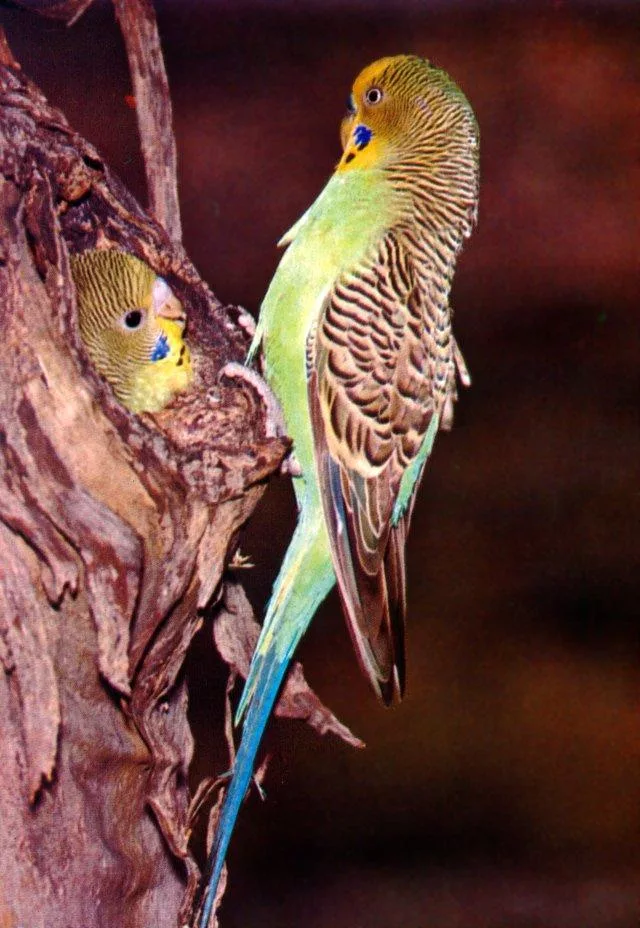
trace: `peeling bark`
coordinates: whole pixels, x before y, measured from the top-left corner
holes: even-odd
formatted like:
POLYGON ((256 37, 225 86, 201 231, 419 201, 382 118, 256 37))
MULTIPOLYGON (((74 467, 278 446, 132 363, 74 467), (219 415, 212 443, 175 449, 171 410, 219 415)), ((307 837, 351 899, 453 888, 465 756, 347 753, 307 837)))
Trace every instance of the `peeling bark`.
MULTIPOLYGON (((218 651, 230 668, 232 684, 234 675, 246 679, 260 630, 244 590, 239 584, 227 582, 222 606, 214 622, 214 640, 218 651)), ((306 682, 301 663, 293 661, 273 714, 282 718, 305 720, 319 735, 333 734, 352 746, 360 748, 365 746, 321 701, 306 682)))
POLYGON ((260 396, 238 383, 218 384, 218 371, 225 361, 242 359, 248 342, 237 308, 221 306, 162 228, 146 216, 93 149, 16 69, 4 44, 0 72, 0 319, 4 343, 0 358, 0 667, 0 730, 5 765, 0 790, 2 889, 0 895, 0 925, 175 926, 181 905, 186 911, 198 871, 188 852, 187 771, 193 747, 186 717, 186 689, 179 675, 186 650, 201 621, 199 609, 217 593, 231 544, 261 493, 261 481, 279 465, 287 443, 266 436, 260 396), (68 255, 106 240, 141 257, 167 278, 186 306, 197 377, 195 387, 156 418, 128 415, 90 366, 79 339, 68 255))
MULTIPOLYGON (((208 827, 215 828, 225 778, 204 782, 191 803, 186 779, 193 748, 182 665, 205 605, 220 600, 213 638, 230 669, 226 706, 221 706, 220 730, 234 756, 229 696, 239 675, 245 678, 259 630, 241 586, 222 582, 240 530, 260 497, 267 477, 281 465, 290 443, 282 436, 275 400, 257 374, 236 376, 254 330, 253 321, 240 307, 221 305, 194 269, 182 247, 170 100, 153 9, 148 0, 113 0, 129 56, 153 219, 145 213, 99 156, 23 74, 0 29, 0 324, 3 334, 0 377, 0 736, 5 764, 0 786, 0 873, 0 926, 160 927, 190 924, 199 870, 188 849, 192 821, 217 791, 208 827), (121 407, 89 362, 79 336, 68 254, 108 244, 138 256, 164 277, 185 306, 195 375, 193 387, 156 415, 134 416, 121 407)), ((356 747, 363 744, 312 694, 297 663, 283 688, 276 715, 305 720, 321 734, 331 732, 356 747)), ((22 5, 71 22, 91 0, 19 0, 22 5)), ((264 776, 266 759, 255 776, 264 776)))

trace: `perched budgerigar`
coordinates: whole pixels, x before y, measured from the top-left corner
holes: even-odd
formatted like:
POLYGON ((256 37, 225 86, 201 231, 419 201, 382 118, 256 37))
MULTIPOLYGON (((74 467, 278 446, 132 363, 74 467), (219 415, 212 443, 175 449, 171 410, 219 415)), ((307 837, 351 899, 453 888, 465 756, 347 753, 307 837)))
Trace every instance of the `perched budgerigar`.
POLYGON ((90 250, 71 257, 71 268, 77 296, 80 332, 90 358, 97 369, 111 385, 117 398, 132 412, 157 412, 169 403, 175 394, 186 389, 193 378, 189 351, 183 339, 185 316, 182 306, 165 281, 144 262, 130 254, 114 250, 90 250))
POLYGON ((449 295, 457 256, 476 219, 478 196, 479 131, 471 106, 449 75, 417 56, 396 56, 376 61, 357 76, 341 128, 343 155, 323 192, 280 242, 288 246, 264 300, 250 356, 262 345, 265 375, 281 406, 301 474, 293 478, 300 518, 275 585, 238 711, 244 720, 242 737, 213 841, 201 914, 201 928, 208 924, 236 816, 252 776, 257 750, 288 664, 315 611, 337 581, 357 656, 376 693, 386 702, 402 695, 404 685, 405 543, 415 495, 438 428, 450 426, 456 391, 456 371, 468 383, 464 362, 452 334, 449 295))

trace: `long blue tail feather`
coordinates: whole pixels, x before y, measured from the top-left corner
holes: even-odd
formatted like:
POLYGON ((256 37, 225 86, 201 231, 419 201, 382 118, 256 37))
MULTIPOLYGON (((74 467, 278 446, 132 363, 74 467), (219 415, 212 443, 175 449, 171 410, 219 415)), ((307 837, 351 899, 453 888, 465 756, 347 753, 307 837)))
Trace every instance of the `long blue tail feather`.
POLYGON ((243 734, 234 765, 233 775, 225 796, 209 857, 207 872, 208 883, 200 921, 200 928, 206 928, 209 922, 228 848, 238 814, 253 775, 256 756, 263 734, 290 660, 281 661, 274 655, 263 655, 260 677, 247 711, 243 727, 243 734))
POLYGON ((308 509, 303 510, 273 590, 260 638, 256 647, 240 703, 239 714, 244 713, 241 742, 236 756, 231 780, 224 798, 205 874, 207 884, 199 922, 200 928, 207 928, 214 904, 227 852, 238 814, 253 775, 257 753, 268 721, 290 662, 300 641, 317 609, 335 583, 335 576, 326 540, 326 533, 320 511, 316 508, 317 518, 307 518, 308 509))

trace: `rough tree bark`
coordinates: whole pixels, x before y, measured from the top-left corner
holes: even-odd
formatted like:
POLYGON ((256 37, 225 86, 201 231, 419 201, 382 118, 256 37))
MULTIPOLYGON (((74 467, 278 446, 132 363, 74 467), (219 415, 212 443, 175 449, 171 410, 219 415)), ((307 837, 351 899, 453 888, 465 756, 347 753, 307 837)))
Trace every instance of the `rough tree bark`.
MULTIPOLYGON (((181 244, 169 97, 153 10, 147 0, 115 0, 131 62, 153 219, 142 210, 89 143, 80 137, 23 74, 0 35, 0 320, 4 343, 0 356, 0 737, 5 762, 0 787, 0 873, 0 926, 158 927, 189 923, 199 871, 188 850, 191 816, 186 778, 193 745, 186 718, 187 692, 180 673, 187 647, 201 623, 201 608, 217 597, 221 604, 214 638, 234 677, 245 674, 257 631, 246 597, 235 584, 223 592, 223 574, 240 529, 287 450, 287 441, 274 435, 260 395, 248 385, 218 376, 224 363, 243 359, 252 324, 239 308, 220 305, 186 257, 181 244), (156 417, 127 414, 90 366, 78 334, 68 254, 109 242, 142 258, 166 278, 188 310, 188 337, 196 368, 195 387, 156 417)), ((283 692, 278 713, 308 720, 318 731, 332 731, 355 745, 359 743, 312 694, 296 666, 283 692)), ((23 0, 22 5, 71 21, 89 5, 90 0, 23 0)))
POLYGON ((159 225, 147 217, 89 146, 21 75, 5 49, 0 74, 0 306, 4 347, 0 357, 1 430, 0 435, 0 662, 0 734, 5 762, 0 792, 1 847, 0 925, 175 926, 179 909, 188 910, 184 876, 198 874, 187 852, 189 798, 185 779, 193 745, 186 720, 186 690, 179 673, 188 643, 201 622, 198 611, 218 588, 232 540, 261 493, 258 483, 277 465, 286 447, 282 439, 266 438, 259 398, 234 384, 218 385, 217 372, 224 360, 240 360, 247 346, 238 311, 221 306, 159 225), (67 253, 94 245, 104 238, 143 258, 166 277, 189 310, 189 335, 199 359, 197 388, 156 420, 128 415, 90 369, 78 338, 67 253))

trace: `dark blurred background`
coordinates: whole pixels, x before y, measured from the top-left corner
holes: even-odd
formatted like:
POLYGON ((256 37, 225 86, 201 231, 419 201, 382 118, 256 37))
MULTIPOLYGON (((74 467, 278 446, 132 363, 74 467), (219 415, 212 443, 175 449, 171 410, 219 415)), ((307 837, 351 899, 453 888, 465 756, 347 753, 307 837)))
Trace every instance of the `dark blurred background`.
MULTIPOLYGON (((271 726, 267 803, 253 796, 243 811, 230 855, 231 880, 223 911, 224 927, 401 928, 625 928, 640 925, 640 761, 639 400, 640 4, 631 2, 363 2, 205 2, 166 0, 157 4, 174 104, 185 240, 190 255, 220 298, 256 310, 278 259, 274 244, 318 193, 338 157, 338 126, 353 76, 375 57, 406 51, 424 55, 449 71, 470 97, 482 130, 481 222, 461 258, 454 286, 455 328, 475 382, 460 396, 453 433, 440 437, 421 492, 409 545, 409 662, 407 700, 396 710, 382 710, 359 675, 335 595, 330 597, 300 649, 309 679, 325 700, 368 744, 359 752, 286 721, 271 726)), ((27 72, 103 154, 143 203, 145 191, 125 56, 110 6, 102 3, 69 29, 16 10, 0 9, 11 46, 27 72)), ((241 545, 258 566, 241 574, 260 614, 294 523, 294 508, 287 480, 274 480, 241 545)), ((225 768, 226 758, 218 740, 225 674, 204 629, 190 660, 193 723, 198 741, 193 780, 225 768)))

